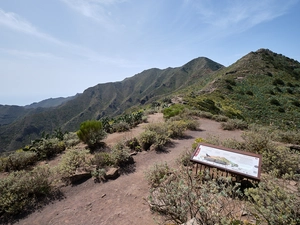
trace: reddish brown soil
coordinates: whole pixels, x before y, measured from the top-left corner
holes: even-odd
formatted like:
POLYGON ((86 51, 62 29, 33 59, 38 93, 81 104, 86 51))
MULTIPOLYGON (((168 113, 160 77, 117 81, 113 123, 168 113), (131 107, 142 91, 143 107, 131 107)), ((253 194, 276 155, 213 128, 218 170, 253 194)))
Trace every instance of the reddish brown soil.
MULTIPOLYGON (((200 131, 186 131, 187 139, 173 140, 174 145, 167 149, 168 153, 158 153, 154 151, 141 152, 134 156, 135 166, 126 174, 121 175, 118 179, 104 183, 96 183, 91 179, 79 185, 73 187, 69 186, 63 189, 65 197, 63 200, 54 202, 31 214, 25 218, 17 222, 17 224, 39 225, 53 224, 90 225, 88 224, 131 225, 152 225, 157 223, 153 219, 155 215, 152 214, 146 201, 149 189, 143 174, 153 165, 162 162, 166 162, 171 165, 175 165, 174 163, 181 153, 190 148, 195 139, 199 137, 205 138, 209 135, 217 136, 221 139, 233 138, 240 140, 241 131, 225 131, 220 129, 220 123, 205 119, 200 119, 200 131)), ((128 132, 109 135, 105 141, 108 145, 111 145, 119 140, 136 136, 143 131, 145 124, 141 124, 136 128, 128 132)), ((163 121, 162 114, 150 115, 149 122, 159 122, 163 121)))

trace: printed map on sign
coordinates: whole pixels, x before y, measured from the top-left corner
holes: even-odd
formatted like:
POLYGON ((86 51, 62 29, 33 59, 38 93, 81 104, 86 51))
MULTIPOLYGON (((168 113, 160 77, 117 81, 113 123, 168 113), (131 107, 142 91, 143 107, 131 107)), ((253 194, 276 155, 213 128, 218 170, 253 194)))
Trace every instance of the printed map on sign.
POLYGON ((209 165, 226 170, 234 172, 248 176, 254 177, 259 179, 260 175, 260 166, 261 156, 254 154, 248 154, 245 152, 240 152, 236 150, 230 151, 210 146, 200 144, 197 148, 193 156, 192 155, 192 160, 201 163, 209 165))

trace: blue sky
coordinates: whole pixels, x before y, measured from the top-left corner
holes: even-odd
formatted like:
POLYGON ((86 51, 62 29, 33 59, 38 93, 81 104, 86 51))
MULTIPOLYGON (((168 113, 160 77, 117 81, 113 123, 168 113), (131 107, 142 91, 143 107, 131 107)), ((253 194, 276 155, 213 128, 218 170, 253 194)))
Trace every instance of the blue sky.
POLYGON ((120 81, 150 68, 157 68, 178 67, 197 57, 204 56, 224 65, 228 66, 251 51, 255 51, 261 48, 266 48, 294 59, 300 61, 300 12, 300 4, 299 0, 163 0, 53 0, 49 1, 33 0, 1 0, 0 5, 0 105, 24 105, 50 98, 71 96, 99 83, 120 81))

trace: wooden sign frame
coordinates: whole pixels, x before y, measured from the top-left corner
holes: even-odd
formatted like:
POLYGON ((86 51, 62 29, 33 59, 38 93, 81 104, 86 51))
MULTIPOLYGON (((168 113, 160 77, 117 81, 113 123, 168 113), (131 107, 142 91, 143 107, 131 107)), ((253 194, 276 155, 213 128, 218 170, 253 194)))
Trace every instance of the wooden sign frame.
POLYGON ((242 177, 249 178, 255 180, 260 180, 261 172, 262 157, 261 155, 243 151, 218 146, 205 143, 199 143, 193 154, 190 159, 190 161, 210 167, 214 167, 220 170, 234 174, 242 177))

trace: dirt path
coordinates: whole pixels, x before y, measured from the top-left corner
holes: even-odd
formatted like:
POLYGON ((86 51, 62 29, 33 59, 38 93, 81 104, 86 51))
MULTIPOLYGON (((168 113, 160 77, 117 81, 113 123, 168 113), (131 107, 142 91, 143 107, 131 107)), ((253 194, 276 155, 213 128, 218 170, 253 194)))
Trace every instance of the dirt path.
MULTIPOLYGON (((156 163, 165 162, 169 164, 173 164, 180 154, 184 151, 190 148, 195 139, 199 137, 205 138, 209 135, 213 135, 218 136, 222 139, 233 138, 240 140, 241 131, 224 131, 220 129, 220 123, 205 119, 201 119, 200 124, 201 131, 187 131, 186 135, 190 138, 179 140, 174 140, 174 145, 168 149, 169 153, 157 153, 153 151, 146 152, 142 152, 134 156, 135 163, 135 167, 131 173, 125 174, 113 181, 109 181, 105 183, 95 184, 92 179, 73 187, 67 187, 65 190, 65 199, 48 205, 39 211, 33 213, 26 218, 21 220, 16 224, 26 224, 30 225, 47 224, 70 224, 87 225, 91 224, 128 225, 153 225, 157 223, 153 220, 154 215, 151 212, 145 200, 148 194, 148 186, 144 176, 145 171, 156 163)), ((136 128, 128 132, 109 135, 105 141, 108 145, 123 138, 130 138, 136 136, 142 131, 145 124, 141 124, 136 128)), ((158 122, 162 121, 162 114, 150 115, 149 122, 158 122)))

